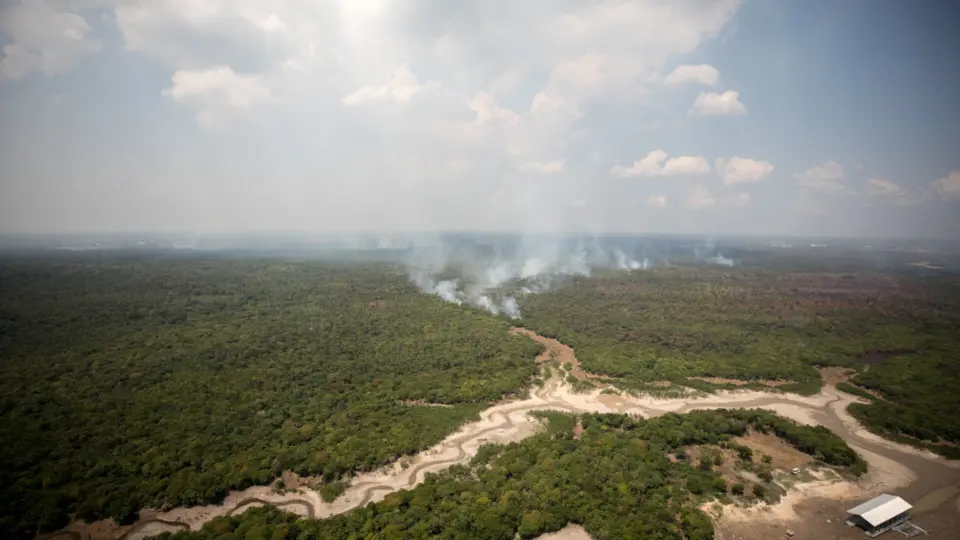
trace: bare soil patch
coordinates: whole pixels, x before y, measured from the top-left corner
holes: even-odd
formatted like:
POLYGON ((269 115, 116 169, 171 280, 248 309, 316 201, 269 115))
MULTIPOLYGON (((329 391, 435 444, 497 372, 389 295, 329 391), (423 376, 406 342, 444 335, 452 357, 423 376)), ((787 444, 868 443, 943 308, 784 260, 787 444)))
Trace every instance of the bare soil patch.
POLYGON ((754 451, 754 461, 760 461, 763 455, 771 455, 771 468, 778 469, 789 471, 794 468, 805 466, 811 462, 811 457, 790 446, 778 437, 772 434, 766 434, 755 432, 751 432, 743 437, 739 437, 732 439, 738 443, 749 447, 754 451))
POLYGON ((539 536, 536 540, 594 540, 585 529, 579 525, 574 524, 570 524, 561 530, 539 536))
POLYGON ((322 477, 316 476, 310 476, 304 477, 299 475, 293 471, 288 470, 282 473, 281 478, 286 489, 295 490, 304 487, 315 488, 323 483, 322 477))
POLYGON ((834 385, 841 382, 846 382, 857 372, 854 370, 849 368, 835 367, 823 367, 818 370, 825 385, 834 385))
POLYGON ((557 360, 561 365, 570 364, 572 367, 571 374, 581 381, 592 380, 614 380, 614 378, 603 375, 591 373, 584 371, 574 353, 572 348, 559 342, 558 340, 542 336, 526 328, 514 327, 509 330, 514 334, 524 335, 542 345, 545 349, 535 358, 539 362, 544 362, 552 360, 557 360))
POLYGON ((579 440, 584 430, 583 426, 581 421, 578 421, 574 427, 573 429, 573 433, 574 439, 579 440))

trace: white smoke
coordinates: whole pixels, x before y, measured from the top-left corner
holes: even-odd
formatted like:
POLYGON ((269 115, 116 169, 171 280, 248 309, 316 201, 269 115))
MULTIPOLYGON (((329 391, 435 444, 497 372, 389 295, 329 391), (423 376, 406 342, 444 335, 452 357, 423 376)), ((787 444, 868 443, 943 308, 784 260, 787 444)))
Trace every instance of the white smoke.
POLYGON ((647 270, 651 266, 649 261, 646 257, 641 261, 628 258, 626 254, 621 249, 616 249, 614 253, 617 269, 630 271, 635 270, 647 270))
POLYGON ((722 254, 718 254, 712 257, 707 259, 709 263, 722 266, 732 267, 735 265, 735 261, 731 259, 724 257, 722 254))
POLYGON ((521 314, 515 294, 529 295, 547 291, 560 279, 570 276, 589 276, 593 268, 606 268, 630 271, 650 269, 650 261, 645 258, 638 260, 628 256, 621 248, 606 250, 597 243, 571 242, 558 238, 534 239, 524 238, 519 245, 506 249, 501 246, 492 248, 493 253, 482 256, 475 252, 482 249, 474 245, 474 249, 460 245, 434 245, 424 249, 415 248, 408 265, 411 278, 423 292, 436 295, 448 302, 470 305, 496 315, 502 315, 512 318, 520 318, 521 314), (438 275, 452 269, 459 275, 459 279, 440 279, 438 275))
POLYGON ((696 260, 720 266, 732 267, 736 265, 736 261, 732 259, 725 257, 716 250, 716 245, 712 240, 708 240, 704 245, 694 245, 694 256, 696 260))
POLYGON ((445 301, 461 305, 463 301, 461 292, 459 290, 459 282, 456 280, 444 280, 435 284, 433 288, 437 295, 441 297, 445 301))

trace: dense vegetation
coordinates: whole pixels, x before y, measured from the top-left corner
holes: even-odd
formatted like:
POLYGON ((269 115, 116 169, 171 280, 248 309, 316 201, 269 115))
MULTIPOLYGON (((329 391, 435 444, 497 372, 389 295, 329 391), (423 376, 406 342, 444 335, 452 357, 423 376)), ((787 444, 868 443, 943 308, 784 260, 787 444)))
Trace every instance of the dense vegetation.
MULTIPOLYGON (((667 415, 646 421, 619 415, 586 415, 580 418, 584 430, 578 439, 572 431, 577 418, 559 413, 544 413, 551 423, 547 432, 508 446, 485 445, 468 466, 457 466, 432 476, 412 490, 389 494, 382 502, 322 521, 302 520, 277 511, 260 509, 233 517, 215 519, 199 532, 171 534, 170 540, 226 540, 283 538, 312 539, 399 539, 403 538, 498 539, 529 538, 562 528, 570 522, 582 524, 596 540, 625 538, 706 540, 714 537, 711 520, 697 508, 702 499, 739 496, 711 466, 672 461, 666 456, 690 445, 719 444, 752 429, 781 433, 788 442, 832 464, 863 467, 857 456, 843 441, 828 431, 801 426, 765 411, 723 410, 667 415)), ((764 494, 765 489, 759 483, 750 495, 764 494)))
MULTIPOLYGON (((230 490, 268 482, 284 470, 324 477, 323 497, 336 497, 349 473, 376 467, 434 443, 493 401, 534 383, 536 344, 506 332, 510 322, 420 294, 403 273, 390 265, 183 258, 176 260, 84 256, 0 260, 0 500, 0 537, 27 536, 64 525, 69 518, 135 520, 139 508, 188 505, 217 500, 230 490), (423 407, 419 403, 446 403, 452 407, 423 407)), ((807 273, 686 266, 631 273, 601 272, 522 299, 523 324, 575 347, 584 369, 620 378, 617 386, 648 389, 654 380, 707 389, 714 387, 693 377, 793 381, 780 389, 813 393, 821 383, 814 366, 845 366, 857 371, 847 390, 881 396, 851 410, 872 429, 960 458, 960 362, 960 284, 955 279, 863 273, 823 273, 810 261, 807 273)), ((535 501, 556 496, 550 489, 573 490, 572 476, 547 482, 541 450, 576 448, 570 467, 597 456, 577 441, 554 432, 553 437, 510 448, 495 457, 515 465, 504 482, 519 481, 521 513, 499 520, 497 530, 546 530, 562 519, 588 523, 572 510, 553 515, 535 501)), ((688 493, 710 492, 711 475, 668 478, 675 469, 652 457, 676 444, 638 423, 623 426, 597 417, 588 437, 603 448, 602 436, 614 433, 616 454, 638 445, 660 479, 649 487, 652 496, 666 489, 671 502, 686 508, 688 493)), ((270 512, 250 513, 322 537, 378 531, 388 538, 397 527, 420 524, 409 500, 396 508, 380 505, 325 523, 299 524, 270 512)), ((442 521, 468 529, 493 515, 452 494, 488 480, 456 468, 447 486, 434 477, 425 492, 442 521)), ((801 449, 827 461, 859 470, 856 456, 824 430, 799 429, 770 420, 769 428, 801 449)), ((698 530, 698 512, 684 509, 675 530, 698 530)), ((622 509, 624 502, 603 490, 603 504, 622 509)), ((582 465, 600 478, 632 483, 582 465)), ((667 521, 661 507, 647 509, 667 521)))
POLYGON ((856 366, 857 358, 874 350, 925 350, 960 342, 957 333, 959 313, 946 314, 936 291, 913 284, 902 284, 890 276, 866 274, 775 274, 757 270, 674 267, 630 274, 620 272, 575 279, 545 294, 524 297, 522 304, 525 316, 523 324, 574 346, 585 369, 637 382, 667 380, 690 385, 689 376, 708 376, 750 380, 781 379, 800 383, 819 380, 815 365, 856 366))
POLYGON ((955 348, 951 350, 934 350, 921 354, 899 355, 885 358, 858 373, 853 380, 857 385, 874 391, 880 398, 867 405, 855 404, 850 407, 851 413, 881 434, 915 444, 927 441, 935 444, 919 444, 953 459, 960 459, 960 395, 957 390, 960 379, 960 362, 955 348))
MULTIPOLYGON (((584 369, 621 378, 619 386, 647 389, 650 382, 666 380, 707 390, 711 385, 688 377, 705 376, 744 380, 777 379, 796 382, 778 388, 807 394, 820 388, 820 379, 813 366, 844 366, 859 372, 853 382, 875 390, 886 398, 853 409, 868 426, 887 435, 902 434, 925 441, 960 443, 960 367, 956 351, 960 349, 960 283, 948 276, 924 279, 913 274, 846 273, 769 271, 746 268, 673 267, 629 274, 617 272, 576 279, 549 292, 523 298, 524 325, 574 346, 584 369)), ((954 446, 941 444, 933 449, 953 455, 960 454, 954 446)))
POLYGON ((435 443, 486 405, 529 384, 539 347, 524 337, 507 335, 508 322, 419 294, 403 274, 389 267, 255 261, 66 260, 9 260, 0 262, 0 495, 0 537, 29 536, 33 530, 63 527, 71 514, 89 520, 110 516, 125 524, 136 518, 138 508, 189 505, 219 499, 229 490, 267 482, 286 469, 332 481, 356 469, 370 469, 435 443), (417 400, 453 404, 448 408, 416 406, 417 400))

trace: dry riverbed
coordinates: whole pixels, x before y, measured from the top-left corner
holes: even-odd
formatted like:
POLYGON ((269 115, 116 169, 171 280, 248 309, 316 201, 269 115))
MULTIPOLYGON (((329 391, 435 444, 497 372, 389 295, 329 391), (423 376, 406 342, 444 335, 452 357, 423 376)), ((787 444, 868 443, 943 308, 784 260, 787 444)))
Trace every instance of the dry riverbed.
MULTIPOLYGON (((442 470, 454 464, 467 462, 483 444, 516 442, 536 433, 541 424, 527 413, 539 410, 633 414, 648 418, 671 412, 683 413, 699 409, 747 407, 766 409, 808 425, 826 425, 849 443, 869 464, 869 473, 857 483, 831 478, 793 485, 778 504, 752 507, 711 507, 722 535, 738 538, 762 538, 758 536, 742 536, 745 522, 765 523, 775 528, 791 527, 801 531, 804 525, 803 507, 812 500, 847 501, 920 483, 939 488, 935 511, 958 509, 952 501, 958 493, 947 490, 951 478, 960 483, 960 471, 955 463, 947 462, 930 453, 888 441, 866 431, 845 409, 859 399, 828 385, 815 397, 756 391, 727 391, 693 397, 662 399, 646 396, 600 394, 600 390, 578 394, 557 374, 522 399, 497 404, 482 412, 479 421, 468 423, 436 445, 416 455, 404 458, 384 469, 356 476, 342 495, 331 503, 324 502, 314 490, 304 487, 281 494, 264 485, 229 494, 222 504, 162 511, 144 510, 140 522, 123 528, 108 520, 90 524, 77 522, 54 536, 84 540, 145 538, 165 531, 196 530, 216 516, 231 515, 268 503, 303 516, 322 519, 383 499, 390 492, 410 488, 423 481, 427 473, 442 470)), ((539 361, 554 360, 570 364, 578 379, 595 378, 581 369, 572 348, 524 329, 513 329, 545 346, 539 361)), ((581 528, 573 526, 545 538, 590 538, 581 528)))

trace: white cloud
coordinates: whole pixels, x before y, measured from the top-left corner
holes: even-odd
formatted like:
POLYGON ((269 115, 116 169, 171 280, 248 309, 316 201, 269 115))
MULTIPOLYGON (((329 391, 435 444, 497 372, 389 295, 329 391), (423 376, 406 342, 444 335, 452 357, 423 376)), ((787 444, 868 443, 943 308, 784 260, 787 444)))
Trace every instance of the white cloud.
POLYGON ((26 78, 37 71, 50 78, 73 68, 84 58, 99 51, 103 44, 91 35, 91 28, 84 18, 78 14, 65 9, 61 3, 50 0, 22 0, 0 10, 0 31, 9 37, 11 42, 3 47, 3 56, 0 60, 0 77, 16 80, 26 78))
POLYGON ((565 170, 566 161, 563 159, 546 162, 523 162, 518 165, 518 167, 521 171, 531 173, 545 175, 549 175, 561 173, 565 170))
POLYGON ((719 78, 719 73, 717 69, 707 64, 702 64, 698 65, 680 65, 664 78, 664 83, 670 85, 676 85, 688 83, 694 83, 707 86, 715 86, 719 78))
MULTIPOLYGON (((282 63, 297 53, 308 49, 319 34, 310 35, 311 31, 318 32, 317 18, 325 13, 320 3, 314 4, 299 2, 266 3, 253 0, 152 0, 148 2, 130 2, 113 0, 116 24, 124 38, 126 50, 141 53, 174 69, 184 68, 197 69, 205 64, 246 62, 261 67, 282 63)), ((327 8, 328 17, 334 13, 327 8)))
POLYGON ((950 201, 960 198, 960 171, 953 171, 948 175, 936 180, 932 184, 933 190, 940 195, 943 200, 950 201))
POLYGON ((611 175, 626 178, 641 176, 648 177, 692 176, 706 174, 710 169, 709 164, 705 158, 698 156, 680 156, 668 159, 668 155, 665 151, 658 149, 651 152, 644 157, 634 162, 633 166, 627 167, 617 164, 611 170, 611 175))
POLYGON ((867 181, 868 187, 868 194, 875 196, 884 196, 902 194, 902 188, 897 184, 888 180, 880 178, 872 178, 867 181))
POLYGON ((575 208, 584 208, 587 204, 585 200, 579 199, 581 200, 575 200, 571 205, 575 208))
POLYGON ((688 115, 700 117, 713 116, 739 116, 747 113, 745 106, 739 101, 739 92, 734 90, 727 90, 721 94, 717 93, 713 93, 701 92, 696 99, 691 109, 689 110, 688 115))
POLYGON ((707 187, 702 184, 698 184, 690 191, 687 201, 688 208, 696 210, 709 208, 715 206, 717 202, 707 187))
POLYGON ((842 166, 836 162, 831 160, 824 163, 824 164, 812 167, 802 172, 798 172, 794 176, 800 186, 809 189, 829 194, 833 194, 847 191, 846 186, 842 182, 845 176, 842 166))
POLYGON ((714 166, 718 170, 725 185, 732 185, 742 183, 756 182, 762 180, 771 174, 775 168, 770 162, 734 156, 725 161, 722 159, 717 159, 714 166))
POLYGON ((662 208, 666 207, 667 203, 666 197, 659 195, 653 195, 647 198, 647 205, 651 207, 658 208, 662 208))
POLYGON ((172 77, 172 87, 164 90, 164 94, 181 101, 197 98, 211 99, 232 108, 243 109, 248 109, 257 102, 270 98, 270 90, 259 81, 256 77, 237 74, 228 66, 220 66, 204 70, 177 70, 172 77))
MULTIPOLYGON (((60 6, 98 3, 93 10, 78 10, 95 28, 83 37, 87 43, 100 28, 116 23, 124 61, 96 65, 134 92, 154 82, 156 72, 172 82, 148 88, 148 92, 195 112, 202 123, 230 127, 215 136, 170 141, 188 150, 150 170, 156 186, 182 182, 184 190, 145 210, 142 217, 168 228, 161 213, 184 216, 175 227, 224 229, 268 226, 312 229, 348 226, 431 229, 450 226, 558 229, 610 225, 620 218, 603 210, 616 203, 613 187, 590 198, 593 167, 603 166, 613 126, 596 114, 612 107, 637 113, 637 122, 657 104, 659 77, 700 52, 729 25, 741 0, 605 0, 601 2, 519 2, 505 10, 481 0, 458 3, 422 0, 338 0, 271 2, 256 0, 30 0, 60 6), (543 205, 567 209, 581 196, 590 203, 573 224, 562 213, 536 214, 543 205), (501 188, 507 193, 501 214, 493 214, 489 194, 501 188), (548 182, 524 181, 534 175, 551 175, 548 182), (242 114, 250 115, 248 122, 224 122, 242 114), (245 189, 226 190, 241 178, 245 189), (95 26, 92 14, 104 16, 95 26)), ((664 156, 652 176, 704 175, 711 165, 699 156, 664 156)), ((69 93, 64 105, 84 107, 83 97, 69 93)), ((682 206, 685 193, 665 193, 673 206, 682 206)), ((87 164, 86 179, 98 178, 97 166, 87 164)), ((711 76, 700 74, 690 84, 707 83, 711 76)), ((89 197, 105 198, 104 193, 91 187, 89 197)), ((118 115, 130 104, 117 103, 118 115)))
POLYGON ((493 123, 502 122, 508 125, 514 125, 519 122, 520 116, 515 112, 506 108, 502 107, 498 104, 494 95, 486 92, 480 91, 468 103, 470 110, 474 112, 476 116, 473 122, 477 125, 484 125, 493 123))
POLYGON ((411 71, 409 64, 403 64, 392 73, 389 80, 385 85, 379 86, 370 85, 362 87, 344 97, 342 101, 349 106, 359 105, 365 102, 386 99, 402 103, 409 103, 414 96, 429 86, 425 84, 421 84, 416 74, 411 71))

